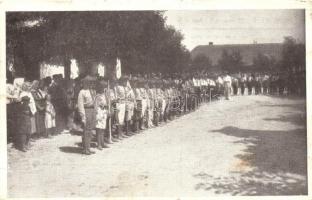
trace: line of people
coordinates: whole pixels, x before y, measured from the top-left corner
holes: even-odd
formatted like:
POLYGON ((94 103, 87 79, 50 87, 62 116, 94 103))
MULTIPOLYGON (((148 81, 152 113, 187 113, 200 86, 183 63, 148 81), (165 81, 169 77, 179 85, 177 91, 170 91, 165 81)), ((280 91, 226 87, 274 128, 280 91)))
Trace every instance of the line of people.
POLYGON ((224 74, 219 76, 193 75, 188 78, 156 76, 147 78, 142 76, 125 76, 118 80, 109 81, 100 77, 87 76, 82 79, 71 80, 65 81, 60 74, 53 76, 53 80, 48 77, 38 81, 29 82, 17 77, 12 84, 7 83, 7 103, 8 137, 13 140, 17 148, 24 152, 30 149, 30 141, 42 137, 48 137, 62 133, 77 131, 82 134, 83 153, 87 155, 94 153, 90 148, 93 136, 95 136, 98 150, 106 148, 112 143, 141 132, 145 129, 158 126, 186 113, 196 110, 201 103, 219 99, 223 96, 228 100, 231 95, 262 94, 300 94, 304 90, 296 85, 293 91, 285 81, 280 81, 280 77, 275 75, 259 74, 255 75, 249 74, 224 74))

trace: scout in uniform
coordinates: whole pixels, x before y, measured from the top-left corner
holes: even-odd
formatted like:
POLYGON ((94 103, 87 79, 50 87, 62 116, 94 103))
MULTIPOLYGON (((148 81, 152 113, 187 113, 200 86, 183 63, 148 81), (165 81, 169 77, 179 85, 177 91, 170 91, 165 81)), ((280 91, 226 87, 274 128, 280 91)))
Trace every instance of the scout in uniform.
POLYGON ((135 114, 134 127, 134 131, 136 132, 140 130, 141 130, 142 125, 143 121, 142 108, 142 97, 140 88, 140 84, 137 80, 135 83, 135 91, 134 89, 136 103, 135 110, 135 114))
POLYGON ((164 86, 163 82, 159 81, 158 84, 158 86, 156 92, 157 97, 158 101, 159 113, 160 113, 159 117, 159 121, 161 124, 164 120, 164 116, 166 104, 165 100, 164 91, 161 89, 165 87, 164 86))
POLYGON ((164 118, 164 122, 167 122, 168 118, 169 120, 170 111, 169 113, 170 109, 170 97, 169 86, 168 82, 165 82, 165 86, 164 89, 165 87, 164 93, 165 103, 164 118))
POLYGON ((116 97, 117 99, 116 104, 116 108, 115 112, 116 116, 116 124, 117 138, 119 139, 126 138, 126 137, 123 133, 122 128, 124 124, 126 108, 126 104, 125 99, 126 101, 126 96, 125 89, 122 84, 122 80, 118 82, 116 82, 115 91, 116 97))
POLYGON ((142 130, 148 127, 148 110, 149 112, 148 107, 148 96, 146 88, 147 86, 146 82, 143 80, 141 83, 140 88, 142 99, 142 114, 143 118, 142 118, 143 120, 140 126, 142 130))
POLYGON ((233 76, 232 81, 233 94, 236 95, 238 94, 238 80, 235 76, 234 78, 233 76))
POLYGON ((107 86, 104 81, 102 81, 97 84, 96 92, 97 92, 95 99, 96 122, 95 128, 96 128, 97 148, 100 150, 102 150, 102 148, 106 148, 109 147, 105 144, 104 135, 106 131, 107 133, 107 120, 109 113, 107 96, 105 94, 105 90, 107 86))
POLYGON ((239 80, 239 83, 241 91, 241 95, 244 95, 245 91, 246 83, 247 79, 246 74, 242 74, 239 80))
POLYGON ((253 83, 253 79, 252 75, 249 75, 247 79, 247 83, 248 93, 250 96, 252 93, 253 83))
POLYGON ((152 85, 153 99, 154 104, 153 115, 153 122, 155 126, 158 126, 159 124, 160 110, 161 112, 160 108, 157 94, 157 86, 158 84, 156 79, 152 85))
POLYGON ((150 82, 152 81, 148 82, 148 87, 146 88, 147 92, 148 100, 148 126, 149 128, 154 127, 153 122, 154 116, 155 100, 155 96, 152 88, 153 86, 152 82, 150 82))
POLYGON ((114 90, 114 85, 113 81, 111 81, 108 90, 107 89, 106 94, 108 102, 110 109, 109 111, 110 115, 108 115, 107 126, 108 124, 108 132, 111 133, 107 135, 111 138, 107 138, 109 137, 105 138, 104 136, 104 140, 109 143, 113 142, 117 142, 116 138, 112 137, 112 130, 113 126, 116 122, 116 100, 117 102, 116 94, 114 90))
POLYGON ((125 123, 126 135, 128 136, 132 135, 130 133, 130 129, 131 121, 132 121, 134 116, 135 100, 135 95, 130 83, 129 80, 125 80, 125 84, 126 84, 125 88, 126 102, 126 106, 125 123))
POLYGON ((92 135, 95 129, 96 119, 96 114, 94 106, 95 102, 96 92, 93 87, 93 82, 95 82, 95 78, 92 77, 88 75, 82 80, 83 87, 78 96, 78 111, 81 117, 82 122, 83 126, 83 133, 82 137, 83 149, 83 154, 89 155, 93 153, 95 153, 94 152, 90 150, 90 146, 92 135))
POLYGON ((225 92, 225 99, 228 100, 230 99, 231 87, 232 83, 231 82, 231 77, 228 75, 226 75, 223 80, 224 84, 225 92))

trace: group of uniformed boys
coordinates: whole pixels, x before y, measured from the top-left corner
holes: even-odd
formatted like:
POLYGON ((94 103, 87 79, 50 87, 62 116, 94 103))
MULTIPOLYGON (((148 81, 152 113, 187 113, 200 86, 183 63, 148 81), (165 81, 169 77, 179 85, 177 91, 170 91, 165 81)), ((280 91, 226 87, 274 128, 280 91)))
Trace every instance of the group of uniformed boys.
POLYGON ((91 139, 95 132, 97 140, 97 148, 101 150, 108 147, 109 144, 138 133, 145 129, 154 127, 174 119, 182 114, 196 110, 201 103, 217 99, 224 95, 227 100, 233 95, 260 94, 287 94, 289 87, 285 83, 281 83, 280 78, 276 76, 270 76, 265 74, 259 75, 245 74, 231 75, 225 74, 214 78, 210 78, 203 76, 199 76, 186 79, 162 78, 152 78, 148 79, 140 77, 125 77, 118 80, 113 80, 109 81, 102 78, 98 79, 87 75, 82 81, 82 88, 79 93, 77 103, 78 107, 78 111, 83 129, 83 153, 87 155, 94 153, 90 148, 91 139))
POLYGON ((99 150, 108 147, 108 144, 141 132, 143 129, 151 128, 172 120, 184 113, 195 110, 201 102, 207 102, 211 96, 211 88, 215 87, 214 81, 207 79, 190 79, 183 82, 177 79, 154 79, 148 80, 141 78, 123 78, 119 80, 110 81, 102 79, 96 80, 94 77, 88 76, 82 80, 82 88, 79 93, 77 102, 78 110, 83 128, 83 153, 89 155, 95 153, 89 149, 92 136, 95 133, 97 140, 97 147, 99 150))

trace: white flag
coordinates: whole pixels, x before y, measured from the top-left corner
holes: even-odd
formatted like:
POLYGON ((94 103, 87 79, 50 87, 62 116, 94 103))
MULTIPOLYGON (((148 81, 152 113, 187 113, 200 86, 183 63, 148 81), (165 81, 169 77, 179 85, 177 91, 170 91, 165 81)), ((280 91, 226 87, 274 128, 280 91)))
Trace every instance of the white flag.
POLYGON ((116 63, 116 77, 118 80, 121 76, 121 62, 119 58, 117 58, 116 63))
POLYGON ((104 77, 105 75, 105 66, 103 64, 99 64, 98 67, 98 72, 99 76, 104 77))

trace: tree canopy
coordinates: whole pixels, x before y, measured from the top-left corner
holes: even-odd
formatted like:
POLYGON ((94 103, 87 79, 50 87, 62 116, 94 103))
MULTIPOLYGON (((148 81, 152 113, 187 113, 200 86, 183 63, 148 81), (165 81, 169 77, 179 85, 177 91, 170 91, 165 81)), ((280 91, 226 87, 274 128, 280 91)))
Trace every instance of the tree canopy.
POLYGON ((284 37, 284 40, 282 50, 282 59, 280 65, 283 71, 284 70, 288 70, 288 71, 300 68, 304 68, 306 63, 305 58, 306 53, 305 49, 305 45, 301 43, 299 43, 292 37, 284 37))
POLYGON ((191 69, 203 71, 204 70, 208 71, 210 67, 211 69, 212 64, 211 60, 207 56, 203 54, 201 54, 197 55, 193 60, 192 58, 191 69))
POLYGON ((223 69, 222 70, 230 72, 235 72, 239 71, 239 70, 243 65, 242 57, 240 51, 236 50, 234 50, 231 52, 230 52, 225 49, 222 52, 222 54, 220 59, 218 62, 219 66, 223 69))
POLYGON ((267 54, 259 53, 253 58, 253 64, 256 69, 266 71, 271 71, 275 69, 277 64, 277 63, 276 59, 272 56, 267 54))
POLYGON ((156 72, 169 73, 173 73, 178 71, 187 67, 190 60, 190 52, 180 43, 183 39, 183 35, 172 27, 166 25, 163 12, 159 11, 91 11, 83 12, 8 12, 6 17, 7 23, 7 63, 12 63, 18 72, 27 76, 35 76, 39 74, 38 66, 42 62, 46 62, 68 66, 70 59, 76 59, 80 66, 86 69, 90 66, 88 62, 101 62, 111 68, 115 63, 117 57, 121 58, 122 64, 123 72, 128 73, 156 72))

